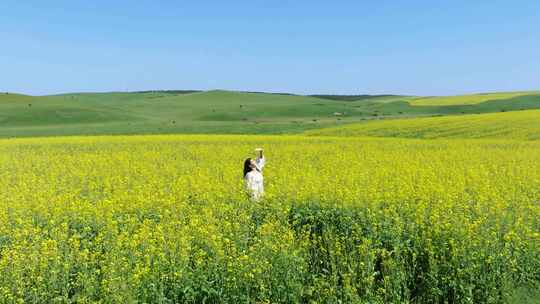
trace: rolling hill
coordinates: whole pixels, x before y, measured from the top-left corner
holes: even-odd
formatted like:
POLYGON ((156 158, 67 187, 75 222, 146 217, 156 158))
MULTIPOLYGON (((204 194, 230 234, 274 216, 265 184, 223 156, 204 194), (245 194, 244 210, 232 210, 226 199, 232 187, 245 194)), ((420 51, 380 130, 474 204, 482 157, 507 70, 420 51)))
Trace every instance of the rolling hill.
POLYGON ((468 105, 482 103, 488 101, 502 100, 534 94, 540 94, 540 91, 533 91, 531 92, 516 92, 494 93, 485 93, 466 95, 453 96, 435 97, 422 97, 411 100, 411 105, 422 106, 450 105, 468 105))
POLYGON ((529 92, 494 94, 483 94, 481 100, 476 95, 453 97, 437 97, 423 98, 412 96, 388 95, 318 95, 306 96, 283 93, 237 92, 216 90, 212 91, 195 91, 180 90, 172 91, 117 92, 105 93, 81 93, 40 96, 32 96, 0 92, 0 137, 79 135, 205 133, 228 134, 273 134, 300 133, 309 130, 374 120, 419 117, 488 113, 529 109, 540 109, 540 92, 529 92))
POLYGON ((385 120, 381 120, 309 131, 305 132, 310 135, 327 136, 354 136, 387 137, 420 138, 429 139, 474 138, 509 139, 532 140, 540 140, 540 110, 527 110, 502 113, 495 113, 437 117, 385 120))

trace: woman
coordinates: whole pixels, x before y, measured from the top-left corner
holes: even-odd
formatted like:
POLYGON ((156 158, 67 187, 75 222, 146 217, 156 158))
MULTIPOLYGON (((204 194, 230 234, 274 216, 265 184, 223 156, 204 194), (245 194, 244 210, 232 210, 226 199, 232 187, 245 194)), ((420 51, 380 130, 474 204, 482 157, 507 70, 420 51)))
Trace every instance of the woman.
POLYGON ((244 163, 244 169, 243 171, 246 190, 249 198, 254 201, 258 201, 264 194, 264 190, 262 170, 265 164, 265 159, 262 148, 257 148, 256 150, 259 154, 257 158, 254 160, 250 158, 246 159, 244 163))

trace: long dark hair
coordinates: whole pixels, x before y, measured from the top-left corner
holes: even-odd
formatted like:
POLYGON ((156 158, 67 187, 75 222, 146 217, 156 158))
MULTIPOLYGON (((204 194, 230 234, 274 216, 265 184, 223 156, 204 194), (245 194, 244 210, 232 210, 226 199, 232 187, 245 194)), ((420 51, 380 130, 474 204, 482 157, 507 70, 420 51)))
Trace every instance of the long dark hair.
POLYGON ((244 162, 243 174, 244 178, 251 170, 252 172, 251 163, 251 158, 247 158, 244 162))

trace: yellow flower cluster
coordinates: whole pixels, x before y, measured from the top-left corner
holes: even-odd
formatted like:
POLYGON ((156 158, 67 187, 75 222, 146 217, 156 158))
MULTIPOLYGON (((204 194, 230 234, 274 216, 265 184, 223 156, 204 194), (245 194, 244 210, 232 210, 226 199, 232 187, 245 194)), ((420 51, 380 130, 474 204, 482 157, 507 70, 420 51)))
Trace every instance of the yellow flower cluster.
POLYGON ((444 303, 503 303, 514 287, 540 283, 540 142, 470 140, 436 141, 272 136, 202 136, 150 136, 86 137, 0 140, 0 302, 87 303, 91 302, 206 303, 444 303), (265 199, 256 203, 250 202, 243 191, 242 162, 256 146, 264 146, 268 161, 265 171, 265 199))

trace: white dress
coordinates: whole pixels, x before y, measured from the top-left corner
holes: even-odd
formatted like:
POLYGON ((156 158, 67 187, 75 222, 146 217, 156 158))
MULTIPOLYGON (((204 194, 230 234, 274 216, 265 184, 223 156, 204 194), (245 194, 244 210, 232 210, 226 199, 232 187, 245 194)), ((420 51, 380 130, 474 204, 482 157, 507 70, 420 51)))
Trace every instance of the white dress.
POLYGON ((256 164, 256 169, 251 171, 246 174, 245 178, 245 184, 247 192, 251 199, 258 201, 264 194, 264 188, 262 170, 265 165, 265 160, 264 156, 262 157, 258 157, 255 162, 256 164))

